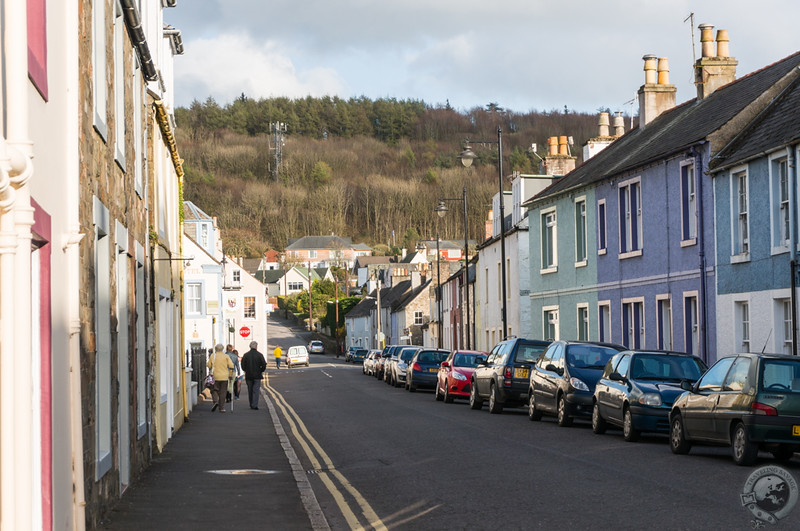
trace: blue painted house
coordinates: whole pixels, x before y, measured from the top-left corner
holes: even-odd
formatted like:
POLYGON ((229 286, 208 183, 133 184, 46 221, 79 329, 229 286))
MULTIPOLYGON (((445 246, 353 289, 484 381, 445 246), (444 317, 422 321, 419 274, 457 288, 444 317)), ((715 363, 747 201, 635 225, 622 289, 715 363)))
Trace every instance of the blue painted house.
POLYGON ((714 190, 716 214, 717 319, 726 326, 718 326, 717 346, 720 353, 763 351, 797 355, 797 288, 796 266, 798 247, 798 192, 797 161, 800 142, 800 75, 796 71, 791 83, 743 132, 711 159, 710 164, 714 190))
POLYGON ((714 200, 712 183, 706 172, 710 159, 726 146, 796 74, 800 55, 795 55, 740 79, 735 79, 736 60, 727 55, 727 38, 717 37, 718 49, 714 55, 712 26, 703 26, 703 56, 694 64, 698 97, 675 107, 676 88, 669 83, 667 60, 645 55, 645 83, 639 90, 639 125, 525 204, 529 207, 531 268, 531 310, 534 337, 611 341, 632 348, 661 348, 694 353, 711 362, 717 358, 717 341, 714 200))

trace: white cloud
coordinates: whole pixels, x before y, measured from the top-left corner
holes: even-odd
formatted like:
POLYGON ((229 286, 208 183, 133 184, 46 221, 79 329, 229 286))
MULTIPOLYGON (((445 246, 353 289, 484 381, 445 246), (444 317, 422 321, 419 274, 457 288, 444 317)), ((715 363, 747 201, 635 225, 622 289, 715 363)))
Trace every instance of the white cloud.
POLYGON ((175 61, 178 105, 186 105, 194 99, 204 101, 210 94, 220 103, 227 103, 243 93, 254 98, 281 96, 296 98, 342 93, 346 87, 342 79, 333 69, 322 66, 298 70, 286 53, 273 42, 258 43, 245 34, 222 34, 215 38, 190 40, 185 43, 186 54, 175 61))

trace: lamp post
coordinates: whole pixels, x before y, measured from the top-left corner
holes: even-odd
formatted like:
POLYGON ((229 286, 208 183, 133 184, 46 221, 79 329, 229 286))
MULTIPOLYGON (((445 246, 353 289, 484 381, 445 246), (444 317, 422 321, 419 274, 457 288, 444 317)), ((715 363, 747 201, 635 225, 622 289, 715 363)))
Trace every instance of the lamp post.
MULTIPOLYGON (((477 144, 497 144, 498 148, 498 171, 499 193, 500 230, 501 242, 501 268, 502 294, 501 312, 503 329, 501 336, 501 340, 505 338, 508 332, 506 306, 507 301, 506 284, 506 267, 504 209, 504 200, 503 195, 504 191, 503 178, 503 163, 502 132, 500 126, 497 129, 497 140, 473 141, 477 144)), ((469 145, 470 140, 466 140, 464 150, 458 155, 464 167, 470 167, 476 156, 469 145)))
POLYGON ((464 262, 465 260, 464 271, 465 301, 466 313, 465 330, 466 348, 471 350, 470 331, 470 315, 468 273, 468 243, 467 190, 464 186, 462 198, 439 198, 439 202, 435 210, 440 217, 443 217, 449 210, 444 201, 463 201, 464 227, 464 262))
POLYGON ((436 249, 437 255, 437 304, 438 312, 437 321, 438 325, 437 330, 437 348, 441 349, 443 348, 442 337, 442 311, 441 288, 440 263, 440 257, 439 234, 437 233, 436 249))

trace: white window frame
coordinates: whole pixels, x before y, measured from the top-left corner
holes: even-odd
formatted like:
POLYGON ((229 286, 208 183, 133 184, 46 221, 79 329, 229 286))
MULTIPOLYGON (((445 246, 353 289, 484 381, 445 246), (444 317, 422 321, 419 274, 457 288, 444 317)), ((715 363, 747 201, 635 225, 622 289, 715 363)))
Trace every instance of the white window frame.
POLYGON ((416 310, 418 311, 414 311, 413 317, 415 326, 422 326, 424 323, 424 314, 422 311, 416 310))
POLYGON ((107 140, 108 131, 107 120, 107 112, 108 98, 106 80, 107 65, 106 60, 106 0, 92 0, 92 51, 93 115, 93 126, 103 140, 107 140))
POLYGON ((625 259, 642 255, 643 243, 643 218, 642 201, 641 178, 637 177, 619 183, 618 187, 619 215, 619 259, 625 259), (631 197, 636 197, 636 209, 631 208, 631 197), (633 236, 633 230, 635 226, 637 233, 635 240, 633 236), (634 190, 636 195, 631 195, 634 190))
POLYGON ((140 439, 146 435, 148 431, 146 380, 146 322, 147 312, 146 308, 145 261, 145 247, 136 241, 136 278, 135 282, 136 296, 136 353, 137 365, 136 386, 137 392, 137 438, 140 439))
POLYGON ((309 258, 314 259, 318 258, 317 257, 317 250, 309 250, 309 258))
POLYGON ((113 461, 112 442, 112 415, 111 406, 112 394, 111 331, 111 295, 110 291, 111 277, 111 253, 109 211, 96 196, 94 202, 95 247, 94 251, 95 283, 94 289, 95 293, 94 319, 95 331, 95 407, 95 442, 96 446, 95 461, 95 480, 99 480, 111 469, 113 461))
POLYGON ((589 341, 589 307, 588 303, 578 303, 576 306, 576 336, 579 341, 589 341))
POLYGON ((558 268, 558 250, 557 219, 557 210, 555 206, 550 208, 544 209, 540 212, 541 234, 541 265, 540 274, 545 274, 557 272, 558 268), (547 247, 551 247, 552 261, 546 259, 547 247))
MULTIPOLYGON (((779 344, 776 344, 776 350, 784 354, 792 354, 792 347, 793 339, 791 298, 776 298, 775 303, 776 323, 775 330, 782 330, 782 337, 779 344)), ((778 343, 778 339, 776 336, 776 343, 778 343)))
POLYGON ((113 64, 114 110, 114 142, 115 160, 124 173, 126 169, 125 156, 125 78, 124 72, 125 68, 124 38, 125 32, 125 24, 123 16, 123 10, 119 0, 114 0, 113 45, 113 64))
POLYGON ((588 259, 588 224, 586 202, 586 196, 581 196, 574 199, 575 219, 575 267, 586 267, 588 259))
POLYGON ((257 319, 258 314, 257 309, 257 297, 252 295, 243 295, 242 314, 244 319, 254 320, 257 319), (250 298, 252 301, 252 315, 247 315, 250 311, 248 305, 248 301, 250 298))
POLYGON ((186 282, 186 316, 198 316, 202 315, 204 306, 205 308, 203 297, 203 281, 192 281, 190 282, 186 282), (196 300, 196 307, 192 305, 196 300), (192 290, 196 289, 196 295, 192 290))
POLYGON ((608 242, 607 238, 608 234, 607 229, 607 223, 608 211, 606 201, 606 199, 601 199, 597 201, 597 217, 598 239, 598 255, 605 255, 607 251, 608 242), (602 215, 600 214, 602 209, 602 215))
POLYGON ((734 301, 734 319, 735 337, 737 352, 751 352, 752 345, 750 301, 746 299, 743 299, 734 301))
POLYGON ((739 263, 749 261, 750 253, 749 201, 750 197, 749 173, 746 167, 740 167, 731 171, 730 175, 731 203, 731 263, 739 263), (743 186, 744 192, 739 188, 743 186))
POLYGON ((780 254, 788 252, 791 238, 791 179, 789 174, 788 159, 784 150, 778 155, 771 156, 769 164, 770 180, 770 202, 772 254, 780 254))
POLYGON ((681 247, 696 245, 697 241, 697 179, 693 158, 680 162, 681 206, 681 247))
POLYGON ((542 311, 543 338, 555 341, 560 339, 559 326, 559 305, 553 305, 549 306, 543 306, 542 311), (549 337, 548 333, 551 326, 553 331, 553 337, 549 337))
POLYGON ((684 351, 698 356, 700 355, 699 330, 699 292, 695 290, 682 292, 683 304, 684 351))
POLYGON ((645 318, 646 318, 644 301, 644 297, 621 298, 621 312, 620 325, 622 328, 622 344, 631 349, 642 349, 646 348, 645 318), (639 329, 635 328, 637 317, 639 320, 639 329), (625 326, 627 316, 628 326, 625 326), (637 335, 638 337, 638 346, 637 343, 637 335))
POLYGON ((672 311, 672 300, 671 295, 667 294, 656 295, 657 343, 657 348, 664 350, 674 350, 674 333, 672 311))
POLYGON ((612 325, 611 320, 611 300, 598 301, 598 341, 607 342, 612 342, 612 338, 613 336, 611 328, 612 325))

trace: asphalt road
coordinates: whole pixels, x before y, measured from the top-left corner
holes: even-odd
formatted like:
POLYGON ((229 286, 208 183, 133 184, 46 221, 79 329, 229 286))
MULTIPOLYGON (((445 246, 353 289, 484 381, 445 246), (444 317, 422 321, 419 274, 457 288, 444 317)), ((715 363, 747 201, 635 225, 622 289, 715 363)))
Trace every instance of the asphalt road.
MULTIPOLYGON (((748 476, 758 467, 779 464, 765 452, 753 468, 734 466, 728 448, 694 447, 688 456, 672 455, 665 436, 643 436, 641 443, 625 443, 619 431, 610 429, 605 435, 593 435, 589 422, 576 422, 573 427, 561 428, 549 417, 540 422, 531 422, 523 409, 509 409, 498 415, 470 410, 465 400, 451 404, 435 401, 432 392, 409 393, 362 374, 361 366, 348 364, 330 354, 311 356, 311 367, 275 370, 270 362, 267 393, 301 463, 323 513, 332 529, 617 529, 752 529, 754 518, 741 504, 741 495, 748 476)), ((308 341, 278 324, 271 327, 270 348, 275 340, 283 347, 308 341)), ((800 529, 800 507, 771 528, 800 529)), ((800 458, 781 466, 800 479, 800 458)))

